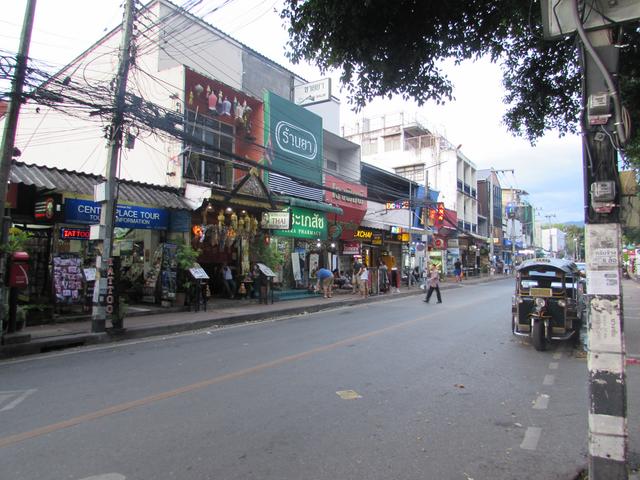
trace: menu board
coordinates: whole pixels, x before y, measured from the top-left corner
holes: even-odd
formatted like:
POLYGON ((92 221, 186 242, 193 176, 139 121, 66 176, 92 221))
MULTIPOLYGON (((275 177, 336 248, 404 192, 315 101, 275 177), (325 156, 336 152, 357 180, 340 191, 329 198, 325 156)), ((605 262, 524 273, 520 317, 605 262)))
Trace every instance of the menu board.
POLYGON ((83 293, 83 282, 84 278, 82 266, 82 259, 75 255, 67 254, 53 257, 52 281, 53 285, 55 301, 58 304, 65 304, 69 305, 83 302, 82 291, 83 293))

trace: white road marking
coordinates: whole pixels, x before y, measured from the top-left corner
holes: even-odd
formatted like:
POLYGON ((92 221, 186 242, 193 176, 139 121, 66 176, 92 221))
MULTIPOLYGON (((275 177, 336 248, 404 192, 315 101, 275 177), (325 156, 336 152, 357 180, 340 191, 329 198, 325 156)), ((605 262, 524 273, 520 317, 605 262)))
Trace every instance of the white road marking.
POLYGON ((533 407, 534 409, 543 410, 548 408, 548 404, 549 402, 550 396, 546 394, 540 394, 537 398, 535 402, 533 407))
POLYGON ((116 473, 109 473, 105 474, 102 474, 89 477, 86 477, 79 480, 126 480, 126 476, 116 473))
POLYGON ((536 450, 538 442, 540 438, 542 429, 538 427, 528 427, 526 431, 525 430, 525 435, 523 441, 520 446, 522 449, 529 450, 536 450))
POLYGON ((37 391, 37 389, 30 389, 25 391, 7 392, 2 392, 1 396, 7 399, 17 395, 17 397, 13 400, 1 408, 0 407, 0 412, 10 410, 16 407, 20 403, 33 393, 37 391))
POLYGON ((548 386, 550 386, 554 384, 555 380, 555 375, 551 374, 546 374, 543 381, 543 385, 548 386))
POLYGON ((557 370, 559 366, 559 363, 557 362, 551 362, 549 365, 549 369, 552 370, 557 370))
POLYGON ((562 355, 561 351, 553 354, 553 359, 557 360, 561 359, 562 355))

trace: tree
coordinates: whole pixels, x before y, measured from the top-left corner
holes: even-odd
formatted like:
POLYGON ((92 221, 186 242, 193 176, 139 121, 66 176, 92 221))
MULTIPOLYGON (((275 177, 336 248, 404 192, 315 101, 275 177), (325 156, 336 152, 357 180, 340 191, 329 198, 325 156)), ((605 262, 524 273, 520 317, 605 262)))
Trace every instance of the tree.
MULTIPOLYGON (((493 61, 501 64, 506 94, 504 102, 509 106, 503 120, 513 134, 526 137, 532 144, 549 130, 557 130, 560 135, 579 130, 579 117, 581 105, 581 73, 575 39, 571 37, 553 42, 543 40, 540 8, 539 4, 530 0, 463 0, 455 2, 438 2, 414 0, 373 0, 355 1, 333 0, 286 0, 280 14, 287 24, 290 37, 287 54, 294 63, 305 60, 315 63, 322 72, 333 69, 342 69, 341 81, 345 86, 350 100, 358 110, 375 97, 397 94, 406 99, 412 98, 420 105, 429 99, 441 103, 452 99, 453 92, 451 83, 441 68, 443 59, 453 59, 457 62, 487 56, 493 61)), ((628 58, 633 64, 625 78, 638 83, 636 75, 639 37, 635 32, 624 39, 629 45, 621 49, 622 66, 628 58)), ((640 94, 636 88, 628 98, 630 111, 639 112, 640 94)), ((634 136, 632 144, 640 144, 634 136)))

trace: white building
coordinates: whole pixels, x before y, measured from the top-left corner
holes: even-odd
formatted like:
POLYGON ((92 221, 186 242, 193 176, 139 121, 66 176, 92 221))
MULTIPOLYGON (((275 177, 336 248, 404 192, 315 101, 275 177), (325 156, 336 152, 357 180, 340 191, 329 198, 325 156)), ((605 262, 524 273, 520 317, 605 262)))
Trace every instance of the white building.
MULTIPOLYGON (((169 1, 158 0, 138 10, 135 25, 134 54, 126 93, 140 98, 139 110, 148 111, 148 105, 155 105, 182 115, 190 101, 188 78, 193 72, 242 94, 248 99, 261 103, 265 91, 270 91, 288 100, 294 100, 294 87, 302 85, 305 80, 169 1)), ((22 154, 20 160, 28 164, 47 165, 69 170, 105 175, 107 154, 105 132, 111 117, 112 83, 117 71, 122 30, 119 25, 56 74, 44 87, 62 96, 75 97, 98 105, 94 108, 61 108, 47 108, 39 102, 28 102, 22 107, 16 143, 22 154), (78 115, 70 116, 67 111, 74 111, 78 115)), ((183 173, 190 174, 183 140, 163 133, 162 126, 152 131, 129 122, 126 134, 136 138, 134 149, 124 149, 121 157, 119 177, 151 184, 179 187, 184 186, 183 173)), ((337 170, 343 151, 349 151, 343 167, 350 178, 359 180, 359 168, 352 154, 353 148, 339 139, 339 100, 332 96, 330 101, 306 107, 323 118, 323 129, 336 135, 328 135, 328 160, 337 170)), ((212 131, 213 138, 221 140, 217 148, 239 150, 228 132, 212 131)), ((203 169, 192 180, 209 183, 213 174, 203 169)))
POLYGON ((565 251, 566 245, 566 233, 556 228, 541 229, 542 237, 542 248, 546 251, 550 253, 555 256, 559 253, 565 251))
POLYGON ((356 124, 343 127, 343 136, 353 142, 361 145, 363 161, 388 171, 395 173, 439 192, 439 201, 443 202, 446 208, 457 212, 459 230, 478 234, 477 177, 475 164, 462 153, 459 147, 454 147, 447 139, 428 128, 425 121, 416 115, 398 113, 360 119, 356 124))

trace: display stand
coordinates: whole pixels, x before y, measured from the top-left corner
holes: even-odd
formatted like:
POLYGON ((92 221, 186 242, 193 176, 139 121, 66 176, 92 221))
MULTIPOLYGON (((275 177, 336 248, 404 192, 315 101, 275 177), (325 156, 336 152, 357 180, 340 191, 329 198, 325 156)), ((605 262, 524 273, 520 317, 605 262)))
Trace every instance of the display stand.
POLYGON ((268 304, 270 299, 270 303, 273 304, 274 300, 273 287, 273 279, 277 276, 269 267, 262 263, 257 263, 260 272, 258 280, 259 290, 259 303, 263 303, 268 304))
POLYGON ((193 295, 194 301, 190 302, 195 306, 195 310, 199 311, 201 306, 205 312, 207 309, 207 291, 209 278, 210 278, 204 269, 198 265, 198 266, 189 269, 189 273, 194 280, 193 295))
POLYGON ((145 280, 143 288, 143 303, 157 303, 157 295, 158 281, 162 267, 163 245, 160 245, 155 252, 151 264, 151 268, 145 280))
POLYGON ((169 243, 163 244, 162 253, 162 267, 160 279, 160 288, 161 300, 169 305, 176 298, 177 276, 177 258, 176 260, 177 245, 169 243))
POLYGON ((63 254, 53 257, 52 280, 53 295, 56 306, 68 306, 82 304, 85 302, 84 291, 84 276, 82 266, 82 260, 79 256, 72 254, 63 254))

